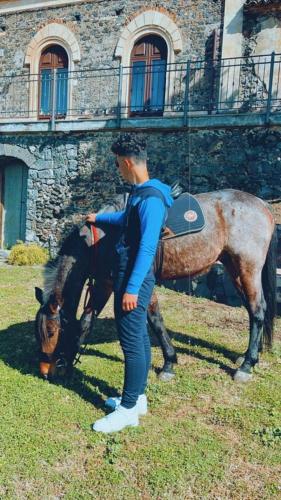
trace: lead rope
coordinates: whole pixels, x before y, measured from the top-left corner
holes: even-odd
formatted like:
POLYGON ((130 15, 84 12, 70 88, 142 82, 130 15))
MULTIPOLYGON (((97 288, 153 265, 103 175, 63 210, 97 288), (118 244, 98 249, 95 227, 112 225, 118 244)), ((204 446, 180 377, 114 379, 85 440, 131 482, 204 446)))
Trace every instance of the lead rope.
MULTIPOLYGON (((99 236, 98 229, 93 225, 91 225, 92 244, 93 252, 93 264, 90 269, 89 280, 88 278, 87 288, 84 301, 83 309, 84 313, 89 314, 92 312, 94 318, 98 317, 95 310, 94 312, 93 305, 93 294, 94 286, 93 284, 95 267, 96 261, 97 263, 98 251, 97 244, 99 240, 99 236)), ((75 357, 73 362, 73 366, 75 366, 79 363, 81 363, 80 359, 82 355, 86 352, 86 349, 88 345, 87 336, 85 342, 79 346, 79 349, 75 357)))

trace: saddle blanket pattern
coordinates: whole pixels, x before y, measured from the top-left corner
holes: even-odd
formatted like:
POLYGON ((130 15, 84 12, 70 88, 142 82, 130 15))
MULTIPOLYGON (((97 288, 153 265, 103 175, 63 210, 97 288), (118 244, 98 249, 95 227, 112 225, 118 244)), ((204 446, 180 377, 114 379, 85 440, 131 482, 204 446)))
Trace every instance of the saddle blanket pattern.
POLYGON ((188 193, 183 193, 175 200, 173 205, 168 211, 168 215, 166 223, 166 227, 171 230, 173 234, 164 235, 165 239, 200 231, 204 228, 205 224, 205 220, 203 212, 198 202, 194 196, 188 193))

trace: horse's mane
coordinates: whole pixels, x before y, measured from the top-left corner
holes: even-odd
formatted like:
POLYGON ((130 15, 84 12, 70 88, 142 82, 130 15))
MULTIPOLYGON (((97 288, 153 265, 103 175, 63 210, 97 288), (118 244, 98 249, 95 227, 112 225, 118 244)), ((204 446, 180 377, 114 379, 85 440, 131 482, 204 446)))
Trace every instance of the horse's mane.
POLYGON ((56 280, 57 272, 59 265, 59 259, 58 256, 55 260, 51 260, 47 262, 47 263, 44 267, 43 278, 44 276, 43 295, 43 299, 44 303, 46 303, 52 292, 54 287, 54 284, 56 280))
POLYGON ((44 342, 44 343, 48 342, 48 334, 47 323, 47 319, 45 314, 39 314, 39 310, 36 316, 36 326, 35 330, 37 339, 40 343, 44 342))
MULTIPOLYGON (((82 225, 76 225, 64 239, 60 249, 56 258, 48 261, 44 268, 44 280, 43 299, 45 304, 52 293, 56 292, 61 294, 67 277, 77 258, 76 252, 79 245, 83 244, 83 241, 81 241, 80 232, 82 225)), ((111 203, 101 208, 98 213, 115 212, 124 209, 126 202, 126 197, 122 194, 115 196, 111 203)))
POLYGON ((44 268, 43 274, 44 278, 43 299, 45 304, 47 302, 50 296, 54 291, 61 292, 65 283, 66 278, 70 269, 72 266, 75 259, 73 250, 79 238, 79 226, 75 226, 71 231, 65 238, 60 249, 56 258, 48 261, 44 268))

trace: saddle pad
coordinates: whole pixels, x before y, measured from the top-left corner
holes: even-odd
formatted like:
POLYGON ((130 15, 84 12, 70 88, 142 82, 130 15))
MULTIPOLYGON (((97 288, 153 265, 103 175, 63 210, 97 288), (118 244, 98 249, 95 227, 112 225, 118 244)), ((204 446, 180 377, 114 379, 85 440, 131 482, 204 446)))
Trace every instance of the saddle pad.
POLYGON ((184 193, 175 200, 173 205, 168 211, 168 217, 166 223, 166 227, 170 229, 174 234, 172 235, 164 236, 165 239, 174 237, 190 233, 197 232, 201 231, 204 227, 205 223, 203 212, 198 202, 194 196, 188 193, 184 193))

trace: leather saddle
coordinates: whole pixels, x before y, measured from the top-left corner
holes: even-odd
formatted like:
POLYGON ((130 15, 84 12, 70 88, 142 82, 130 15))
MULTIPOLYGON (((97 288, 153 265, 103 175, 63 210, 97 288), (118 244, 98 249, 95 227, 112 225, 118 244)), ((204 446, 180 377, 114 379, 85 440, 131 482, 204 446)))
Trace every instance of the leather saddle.
POLYGON ((205 220, 202 208, 196 198, 189 193, 182 193, 182 189, 178 182, 174 182, 171 187, 171 194, 175 200, 172 206, 168 211, 168 216, 166 222, 166 226, 161 236, 161 239, 176 238, 174 237, 182 236, 187 234, 201 231, 205 225, 205 220))

